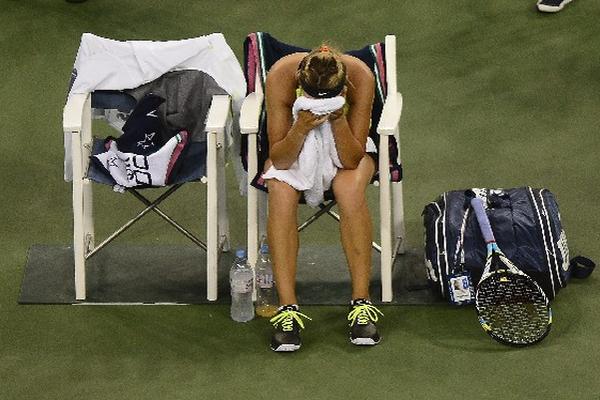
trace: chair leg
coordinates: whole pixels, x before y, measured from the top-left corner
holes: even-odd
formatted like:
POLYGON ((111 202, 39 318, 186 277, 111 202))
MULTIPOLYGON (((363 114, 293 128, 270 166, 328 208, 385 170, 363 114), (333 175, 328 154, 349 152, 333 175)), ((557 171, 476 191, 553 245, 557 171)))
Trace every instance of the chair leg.
MULTIPOLYGON (((247 197, 247 262, 253 267, 253 271, 256 272, 256 265, 258 258, 259 225, 258 214, 259 190, 252 186, 251 182, 258 170, 257 147, 257 134, 248 134, 248 162, 247 197)), ((253 300, 256 300, 256 285, 253 289, 253 300)))
POLYGON ((392 184, 393 204, 394 234, 394 239, 400 241, 397 252, 399 254, 405 254, 406 235, 404 214, 403 187, 403 182, 396 182, 392 184))
POLYGON ((207 229, 207 300, 212 301, 217 300, 217 286, 218 246, 218 215, 217 192, 217 147, 216 133, 208 133, 207 137, 207 229))
POLYGON ((90 153, 92 136, 91 129, 91 98, 89 94, 84 101, 81 130, 71 131, 71 144, 73 176, 73 191, 72 195, 73 209, 73 233, 75 300, 86 300, 86 289, 85 268, 87 252, 93 244, 92 197, 91 183, 85 177, 90 153))
POLYGON ((83 192, 81 182, 77 182, 73 181, 73 220, 74 234, 73 238, 74 260, 75 268, 74 272, 75 290, 75 296, 76 300, 85 300, 86 296, 85 273, 85 239, 83 219, 83 192))
POLYGON ((93 249, 95 245, 94 223, 93 214, 93 193, 92 182, 88 179, 83 179, 83 225, 84 229, 85 251, 86 253, 93 249))
POLYGON ((258 230, 258 198, 259 194, 257 189, 251 186, 248 187, 247 222, 247 248, 248 262, 254 267, 257 260, 259 235, 258 230))
POLYGON ((217 198, 219 199, 218 204, 218 228, 219 242, 218 246, 220 251, 230 251, 230 236, 229 223, 227 211, 227 191, 226 182, 225 159, 224 137, 222 133, 218 135, 217 154, 218 152, 217 167, 218 172, 217 179, 217 198))
MULTIPOLYGON (((406 234, 404 212, 403 187, 403 181, 392 183, 394 230, 395 240, 400 240, 400 243, 398 247, 397 254, 405 254, 406 238, 406 234)), ((397 145, 397 160, 400 165, 401 163, 401 154, 400 136, 399 125, 397 125, 394 135, 397 145)), ((395 39, 391 42, 395 47, 395 39)), ((390 88, 394 90, 392 93, 396 93, 395 92, 395 88, 390 88)), ((395 79, 392 83, 395 85, 395 79)))
POLYGON ((380 138, 379 151, 379 164, 380 182, 379 189, 380 211, 381 255, 381 280, 382 302, 391 302, 393 297, 392 284, 392 265, 393 261, 392 252, 392 225, 391 227, 392 218, 390 184, 389 169, 388 164, 389 156, 388 143, 389 137, 382 135, 380 138))
POLYGON ((84 238, 86 245, 84 250, 86 255, 89 251, 93 249, 95 244, 93 214, 93 195, 92 182, 86 176, 93 145, 92 128, 92 119, 91 98, 89 95, 84 108, 83 127, 82 125, 80 150, 81 154, 81 164, 82 166, 81 175, 83 186, 83 218, 84 238))
MULTIPOLYGON (((392 248, 391 209, 391 201, 388 190, 387 196, 383 193, 380 194, 380 215, 381 237, 381 280, 382 302, 391 302, 393 297, 392 288, 392 264, 393 260, 392 253, 392 248)), ((389 186, 390 182, 382 183, 380 186, 380 190, 386 186, 389 186)))
POLYGON ((85 267, 85 237, 84 214, 84 194, 81 149, 81 137, 80 132, 72 132, 73 158, 73 186, 72 191, 73 213, 73 234, 74 266, 75 300, 85 300, 86 296, 85 267))
POLYGON ((259 191, 250 184, 256 174, 258 169, 257 150, 257 139, 256 134, 248 134, 248 171, 247 194, 247 251, 248 261, 251 266, 255 267, 258 256, 259 227, 258 216, 259 191))

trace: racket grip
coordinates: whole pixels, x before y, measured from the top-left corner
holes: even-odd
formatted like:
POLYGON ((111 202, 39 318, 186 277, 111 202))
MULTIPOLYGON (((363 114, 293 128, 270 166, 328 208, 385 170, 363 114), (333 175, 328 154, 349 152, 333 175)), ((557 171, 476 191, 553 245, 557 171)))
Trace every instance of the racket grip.
POLYGON ((484 208, 483 201, 481 198, 475 197, 471 199, 471 205, 475 212, 478 223, 486 244, 495 243, 495 239, 490 223, 489 219, 484 208))

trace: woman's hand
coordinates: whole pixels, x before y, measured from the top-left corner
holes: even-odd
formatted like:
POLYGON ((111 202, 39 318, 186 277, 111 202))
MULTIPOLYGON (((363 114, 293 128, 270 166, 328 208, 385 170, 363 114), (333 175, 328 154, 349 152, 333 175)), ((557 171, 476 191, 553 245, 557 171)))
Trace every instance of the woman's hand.
POLYGON ((303 110, 298 112, 298 117, 294 125, 303 133, 306 135, 314 128, 320 125, 329 119, 329 114, 321 115, 316 115, 309 111, 303 110))
MULTIPOLYGON (((329 114, 329 121, 334 121, 338 119, 344 115, 345 113, 344 107, 341 108, 329 114)), ((346 98, 347 92, 347 86, 344 86, 344 87, 341 92, 338 96, 342 96, 342 97, 346 98)))
POLYGON ((333 121, 332 122, 336 120, 344 115, 344 109, 343 107, 341 108, 328 114, 328 117, 329 121, 333 121))

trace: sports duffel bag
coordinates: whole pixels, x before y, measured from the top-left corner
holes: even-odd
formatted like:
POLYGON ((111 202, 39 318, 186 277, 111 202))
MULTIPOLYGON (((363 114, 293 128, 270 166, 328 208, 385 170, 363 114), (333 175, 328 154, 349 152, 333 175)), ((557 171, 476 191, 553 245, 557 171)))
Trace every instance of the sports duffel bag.
MULTIPOLYGON (((554 196, 549 190, 526 187, 508 189, 474 189, 484 197, 490 222, 498 244, 507 257, 524 272, 537 281, 550 299, 555 297, 560 288, 565 287, 570 277, 571 273, 566 235, 562 227, 558 205, 554 196)), ((454 297, 454 290, 449 290, 449 283, 456 285, 455 276, 467 276, 472 283, 470 288, 477 285, 482 273, 486 255, 486 247, 475 216, 469 204, 470 200, 466 190, 444 192, 438 199, 426 205, 423 212, 425 231, 425 263, 429 281, 433 288, 452 303, 461 304, 454 297)))

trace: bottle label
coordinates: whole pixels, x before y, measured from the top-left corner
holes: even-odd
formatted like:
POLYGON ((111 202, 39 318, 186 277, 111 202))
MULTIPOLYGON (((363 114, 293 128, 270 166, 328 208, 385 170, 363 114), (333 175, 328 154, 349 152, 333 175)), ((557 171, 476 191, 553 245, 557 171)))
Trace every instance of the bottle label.
POLYGON ((257 278, 257 284, 259 288, 264 289, 269 289, 273 287, 273 275, 271 274, 260 274, 257 278))
POLYGON ((253 282, 252 278, 250 278, 246 280, 233 280, 230 282, 231 288, 232 293, 248 293, 252 291, 252 282, 253 282))

